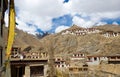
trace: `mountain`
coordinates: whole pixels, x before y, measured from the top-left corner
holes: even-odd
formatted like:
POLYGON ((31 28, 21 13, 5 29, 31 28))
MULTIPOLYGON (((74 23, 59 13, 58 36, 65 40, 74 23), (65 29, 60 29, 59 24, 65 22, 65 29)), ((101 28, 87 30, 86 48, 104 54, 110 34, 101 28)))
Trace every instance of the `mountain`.
MULTIPOLYGON (((95 55, 97 54, 102 55, 106 55, 116 53, 120 53, 120 42, 119 44, 120 40, 120 26, 112 25, 97 26, 92 28, 87 28, 89 29, 82 28, 75 25, 74 25, 70 28, 65 30, 60 32, 60 33, 54 35, 50 35, 46 37, 39 41, 45 41, 43 42, 52 41, 50 42, 54 43, 49 45, 54 45, 54 48, 53 46, 56 56, 57 54, 62 55, 68 55, 74 52, 86 52, 86 53, 95 55), (71 31, 75 32, 75 30, 82 30, 83 33, 83 30, 88 31, 90 31, 84 35, 73 35, 71 32, 71 31), (69 33, 66 34, 62 34, 62 32, 66 32, 69 31, 69 33), (95 34, 93 30, 96 30, 96 32, 95 34), (97 30, 100 30, 100 32, 97 32, 97 30), (110 34, 108 37, 107 34, 110 34), (49 37, 49 41, 48 39, 49 37), (119 35, 116 35, 117 34, 119 35)), ((47 46, 45 45, 47 44, 43 43, 44 46, 47 46)))
MULTIPOLYGON (((15 29, 15 38, 14 42, 13 47, 21 47, 22 51, 26 48, 30 47, 34 48, 31 50, 37 49, 35 48, 39 48, 39 46, 41 46, 40 42, 38 41, 40 41, 36 36, 29 34, 28 33, 18 29, 15 29)), ((8 29, 6 26, 4 30, 5 32, 4 36, 6 44, 7 46, 7 37, 8 33, 7 35, 8 31, 8 29)))
POLYGON ((98 26, 91 28, 82 28, 76 25, 74 25, 70 28, 65 30, 60 32, 61 33, 54 34, 50 34, 40 39, 33 35, 27 33, 21 30, 16 29, 16 32, 14 44, 13 46, 16 46, 21 47, 22 51, 47 51, 45 52, 50 51, 48 52, 54 51, 55 55, 62 55, 64 56, 69 55, 75 52, 84 52, 88 54, 96 55, 97 54, 102 55, 106 55, 116 53, 120 53, 120 26, 112 25, 108 25, 98 26), (62 34, 64 32, 69 31, 69 33, 66 34, 62 34), (75 32, 80 32, 80 33, 76 33, 75 35, 75 32), (74 33, 70 33, 72 30, 73 32, 74 33), (108 34, 111 34, 109 37, 108 34), (80 34, 82 33, 86 33, 84 34, 80 34))
POLYGON ((106 30, 104 31, 109 31, 120 32, 120 26, 116 25, 111 25, 107 24, 107 25, 96 26, 96 28, 106 30))

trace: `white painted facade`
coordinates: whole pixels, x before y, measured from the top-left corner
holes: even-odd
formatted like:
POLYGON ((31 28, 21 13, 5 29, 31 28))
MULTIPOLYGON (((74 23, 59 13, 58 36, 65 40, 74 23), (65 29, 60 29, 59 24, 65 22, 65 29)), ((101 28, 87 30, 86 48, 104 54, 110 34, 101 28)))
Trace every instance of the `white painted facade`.
MULTIPOLYGON (((95 28, 79 28, 77 29, 71 30, 67 30, 61 33, 62 35, 69 34, 79 36, 88 34, 97 33, 101 33, 103 31, 95 28)), ((120 32, 107 31, 101 34, 105 37, 115 37, 120 35, 120 32)))
POLYGON ((65 60, 61 57, 57 57, 56 59, 55 57, 55 67, 58 68, 65 68, 69 67, 69 63, 68 65, 65 60))
POLYGON ((67 34, 78 35, 82 35, 94 33, 98 33, 101 32, 101 31, 95 28, 79 28, 81 29, 68 30, 65 31, 60 34, 64 35, 67 34))
POLYGON ((108 61, 108 58, 107 57, 99 56, 101 57, 95 56, 91 56, 89 57, 88 55, 86 63, 89 65, 99 65, 101 61, 108 61))
POLYGON ((62 60, 59 64, 55 64, 55 67, 58 68, 68 68, 69 66, 69 64, 66 64, 65 60, 63 63, 62 60))
POLYGON ((113 33, 115 32, 111 33, 109 33, 107 32, 102 35, 105 37, 114 37, 119 36, 119 33, 113 33))

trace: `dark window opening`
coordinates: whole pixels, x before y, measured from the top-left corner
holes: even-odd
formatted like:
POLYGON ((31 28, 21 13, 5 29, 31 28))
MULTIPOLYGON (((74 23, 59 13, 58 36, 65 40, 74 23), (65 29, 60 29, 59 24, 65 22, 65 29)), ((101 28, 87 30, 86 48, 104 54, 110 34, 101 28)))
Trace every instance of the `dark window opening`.
POLYGON ((80 55, 83 56, 83 54, 80 55))
POLYGON ((89 69, 87 68, 82 69, 85 71, 86 71, 89 69))
POLYGON ((31 77, 45 76, 44 75, 44 66, 32 66, 30 67, 30 71, 31 77))
POLYGON ((69 71, 73 71, 73 68, 69 68, 69 71))
POLYGON ((60 67, 60 65, 57 66, 60 67))
POLYGON ((94 57, 95 62, 97 59, 97 57, 94 57))
POLYGON ((86 64, 84 65, 82 66, 84 67, 88 67, 88 65, 86 64))
POLYGON ((116 57, 111 57, 111 59, 116 59, 116 57))
POLYGON ((88 58, 89 61, 91 61, 91 58, 88 58))
POLYGON ((120 59, 120 56, 118 56, 117 59, 120 59))
POLYGON ((61 61, 62 65, 64 62, 65 61, 61 61))
POLYGON ((82 68, 79 68, 79 71, 82 71, 82 68))
POLYGON ((60 61, 60 59, 56 59, 59 61, 60 61))

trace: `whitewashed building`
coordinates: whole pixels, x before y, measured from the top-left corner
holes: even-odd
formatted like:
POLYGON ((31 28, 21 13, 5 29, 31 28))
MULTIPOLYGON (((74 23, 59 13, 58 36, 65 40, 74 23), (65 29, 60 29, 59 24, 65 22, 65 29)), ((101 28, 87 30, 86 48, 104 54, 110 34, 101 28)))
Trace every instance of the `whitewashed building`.
POLYGON ((68 34, 75 35, 79 36, 93 33, 100 33, 102 31, 96 28, 82 28, 78 27, 76 28, 62 31, 61 35, 62 34, 63 35, 68 34))
POLYGON ((69 64, 67 63, 66 62, 62 57, 56 57, 55 60, 55 67, 58 68, 65 68, 69 67, 69 64))
POLYGON ((98 65, 103 61, 108 61, 108 57, 106 56, 87 56, 87 61, 85 62, 89 65, 98 65))

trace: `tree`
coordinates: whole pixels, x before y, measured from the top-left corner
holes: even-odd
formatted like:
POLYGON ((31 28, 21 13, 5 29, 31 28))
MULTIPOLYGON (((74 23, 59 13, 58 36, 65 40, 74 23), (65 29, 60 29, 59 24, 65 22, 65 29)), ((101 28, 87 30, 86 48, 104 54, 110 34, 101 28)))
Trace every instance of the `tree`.
POLYGON ((54 65, 54 51, 56 47, 55 42, 56 42, 55 39, 51 38, 47 39, 46 39, 45 43, 46 43, 47 46, 46 46, 49 57, 48 62, 49 69, 48 72, 49 77, 56 77, 56 73, 54 65))

